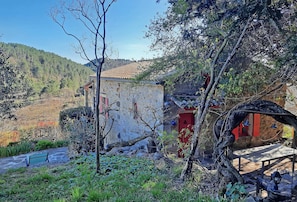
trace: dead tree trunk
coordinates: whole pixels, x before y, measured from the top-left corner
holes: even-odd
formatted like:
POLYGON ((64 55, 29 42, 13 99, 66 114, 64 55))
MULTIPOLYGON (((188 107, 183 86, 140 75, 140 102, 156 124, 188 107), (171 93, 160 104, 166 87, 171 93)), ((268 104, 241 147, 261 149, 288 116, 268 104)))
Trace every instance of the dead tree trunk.
POLYGON ((232 130, 240 124, 246 117, 249 113, 253 113, 264 114, 273 117, 277 121, 281 123, 286 124, 293 126, 296 131, 297 123, 297 117, 291 113, 287 111, 280 106, 270 101, 262 100, 249 101, 251 102, 244 103, 235 107, 229 111, 225 118, 221 117, 215 122, 214 127, 214 135, 217 141, 215 147, 214 156, 216 159, 215 165, 216 165, 218 171, 218 175, 220 180, 224 180, 226 183, 231 182, 239 182, 243 183, 243 178, 231 163, 232 159, 232 155, 230 155, 231 150, 229 148, 235 140, 232 130))

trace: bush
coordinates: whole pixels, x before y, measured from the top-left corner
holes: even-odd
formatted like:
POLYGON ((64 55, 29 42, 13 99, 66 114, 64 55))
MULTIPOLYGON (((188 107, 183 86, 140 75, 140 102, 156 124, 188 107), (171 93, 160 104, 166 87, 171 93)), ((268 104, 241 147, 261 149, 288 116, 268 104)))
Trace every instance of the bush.
POLYGON ((72 108, 61 111, 59 115, 59 124, 62 130, 64 130, 68 129, 69 126, 68 125, 69 121, 67 120, 71 119, 74 120, 74 119, 78 120, 81 116, 93 117, 93 113, 90 107, 81 106, 83 107, 72 108))
POLYGON ((48 140, 40 140, 40 142, 39 140, 35 146, 35 150, 38 151, 47 149, 52 148, 54 148, 54 143, 48 140))
POLYGON ((69 120, 68 127, 68 131, 70 135, 69 148, 69 154, 70 158, 76 157, 89 152, 94 152, 95 150, 95 130, 93 122, 82 119, 83 120, 69 120))
POLYGON ((60 140, 55 142, 54 143, 54 147, 58 148, 59 147, 63 147, 68 146, 69 142, 65 140, 60 140))

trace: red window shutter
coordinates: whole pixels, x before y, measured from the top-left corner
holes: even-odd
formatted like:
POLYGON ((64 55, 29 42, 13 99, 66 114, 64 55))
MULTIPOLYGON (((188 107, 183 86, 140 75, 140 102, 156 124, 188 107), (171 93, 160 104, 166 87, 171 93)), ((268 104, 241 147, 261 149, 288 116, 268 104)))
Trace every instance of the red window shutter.
MULTIPOLYGON (((108 109, 109 105, 109 99, 107 98, 105 98, 105 109, 108 109)), ((108 114, 109 116, 108 112, 107 110, 105 114, 107 120, 108 118, 108 114)))
POLYGON ((99 101, 99 113, 102 113, 103 111, 103 102, 102 104, 103 99, 102 96, 100 96, 99 101))

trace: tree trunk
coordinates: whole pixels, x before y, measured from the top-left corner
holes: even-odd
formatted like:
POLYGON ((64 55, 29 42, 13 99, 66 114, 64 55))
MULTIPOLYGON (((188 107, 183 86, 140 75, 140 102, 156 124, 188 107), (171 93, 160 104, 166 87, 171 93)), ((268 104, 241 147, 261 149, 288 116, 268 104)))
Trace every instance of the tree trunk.
POLYGON ((100 137, 100 127, 99 123, 100 123, 99 117, 99 113, 100 97, 100 79, 101 67, 97 67, 96 76, 96 96, 95 101, 96 99, 95 110, 95 126, 96 144, 96 173, 100 173, 100 137))
POLYGON ((222 43, 216 55, 213 60, 211 67, 211 80, 204 93, 200 104, 198 108, 198 113, 196 117, 195 116, 195 121, 194 134, 192 140, 190 154, 183 170, 180 178, 183 180, 191 175, 193 165, 194 155, 198 146, 199 135, 201 131, 202 125, 205 119, 208 109, 210 102, 210 98, 211 100, 219 83, 219 81, 226 69, 230 61, 235 54, 237 49, 239 46, 242 40, 251 21, 251 18, 249 18, 240 35, 237 41, 234 45, 232 50, 222 65, 218 74, 215 78, 215 75, 214 70, 219 57, 223 51, 229 39, 226 37, 222 43))

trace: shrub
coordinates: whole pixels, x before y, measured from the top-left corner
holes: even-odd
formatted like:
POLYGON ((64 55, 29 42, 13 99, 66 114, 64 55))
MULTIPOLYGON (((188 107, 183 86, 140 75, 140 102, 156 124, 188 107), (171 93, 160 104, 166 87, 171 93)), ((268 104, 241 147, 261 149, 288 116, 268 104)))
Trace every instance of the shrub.
POLYGON ((95 150, 95 129, 93 123, 94 122, 83 120, 69 120, 69 125, 68 132, 70 133, 69 150, 69 154, 70 158, 76 157, 89 152, 94 152, 95 150))
POLYGON ((61 111, 59 115, 59 124, 62 130, 68 129, 69 125, 69 119, 78 119, 82 116, 93 117, 93 113, 90 107, 81 106, 83 107, 72 108, 61 111))
POLYGON ((54 143, 48 140, 40 140, 40 142, 39 140, 35 146, 35 150, 38 151, 47 149, 52 148, 54 148, 54 143))
POLYGON ((59 140, 54 142, 54 147, 57 147, 55 148, 59 147, 63 147, 68 146, 69 142, 65 140, 59 140))
POLYGON ((232 184, 233 183, 228 183, 226 187, 226 191, 225 196, 226 194, 227 198, 232 200, 233 201, 235 200, 236 201, 240 199, 243 199, 247 194, 247 193, 246 189, 244 185, 240 183, 236 183, 232 184))

